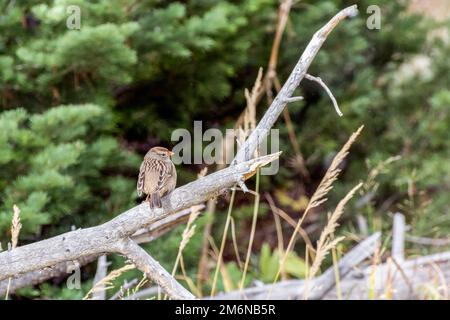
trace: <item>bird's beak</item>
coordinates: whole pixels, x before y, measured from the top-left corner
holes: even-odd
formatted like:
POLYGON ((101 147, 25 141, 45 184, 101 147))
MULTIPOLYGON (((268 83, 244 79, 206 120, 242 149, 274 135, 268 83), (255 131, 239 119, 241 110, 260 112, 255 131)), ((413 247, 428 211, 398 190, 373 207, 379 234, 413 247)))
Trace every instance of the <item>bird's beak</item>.
POLYGON ((174 154, 174 152, 170 151, 169 150, 169 155, 171 158, 174 154))

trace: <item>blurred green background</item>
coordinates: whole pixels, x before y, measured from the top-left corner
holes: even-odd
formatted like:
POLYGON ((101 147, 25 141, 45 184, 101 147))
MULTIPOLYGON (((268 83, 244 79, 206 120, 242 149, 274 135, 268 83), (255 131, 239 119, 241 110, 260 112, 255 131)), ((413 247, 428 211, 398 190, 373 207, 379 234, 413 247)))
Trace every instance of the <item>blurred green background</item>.
MULTIPOLYGON (((0 6, 0 238, 4 250, 9 240, 13 203, 21 209, 22 228, 19 246, 71 230, 72 226, 85 228, 108 220, 138 203, 135 186, 140 161, 147 150, 154 145, 173 146, 170 133, 177 128, 193 130, 193 120, 203 120, 203 128, 232 128, 245 106, 244 88, 252 88, 259 68, 267 66, 277 20, 278 0, 231 1, 225 0, 152 1, 98 0, 11 1, 2 0, 0 6), (69 30, 66 26, 68 4, 81 8, 81 30, 69 30)), ((297 91, 305 97, 304 101, 290 104, 288 108, 309 176, 301 173, 282 118, 275 124, 280 131, 282 156, 278 175, 261 177, 259 191, 271 194, 277 205, 297 221, 335 153, 362 123, 365 127, 344 164, 342 174, 325 205, 311 213, 304 225, 313 241, 318 236, 327 213, 357 181, 364 181, 366 188, 347 208, 340 230, 343 234, 358 234, 358 217, 366 219, 370 232, 382 229, 389 238, 393 211, 404 213, 414 235, 430 237, 447 237, 450 230, 449 198, 450 178, 450 76, 449 13, 442 12, 442 17, 414 13, 408 1, 369 0, 357 2, 361 13, 357 18, 341 23, 332 33, 312 64, 309 73, 321 77, 333 92, 344 114, 340 119, 332 109, 330 99, 317 84, 304 80, 297 91), (381 30, 368 30, 366 8, 374 3, 381 8, 381 30), (391 163, 382 163, 393 156, 401 156, 391 163)), ((336 0, 310 1, 294 1, 280 48, 278 71, 281 82, 286 79, 314 32, 338 11, 354 2, 336 0)), ((270 260, 277 243, 276 228, 266 199, 262 196, 248 280, 271 281, 270 260)), ((83 268, 83 291, 68 290, 61 280, 22 290, 17 297, 80 298, 92 284, 95 264, 83 268)), ((253 209, 253 197, 238 193, 233 210, 240 253, 245 254, 253 209)), ((176 256, 182 231, 182 227, 145 247, 171 271, 176 256)), ((195 279, 205 217, 198 219, 197 230, 185 251, 185 264, 189 274, 195 279)), ((215 240, 219 242, 228 205, 226 197, 219 199, 213 225, 215 240)), ((179 165, 178 186, 192 181, 203 166, 179 165)), ((224 257, 231 278, 240 278, 232 247, 227 245, 224 257)), ((265 97, 257 107, 258 119, 268 107, 265 97)), ((409 254, 426 253, 429 249, 410 245, 409 254)), ((283 221, 284 232, 288 239, 293 229, 283 221)), ((116 267, 124 263, 120 258, 112 258, 116 267)), ((302 255, 303 245, 299 239, 298 254, 302 255)), ((291 272, 290 277, 301 277, 301 272, 291 272)), ((254 177, 247 185, 254 188, 254 177)), ((292 261, 304 261, 296 256, 292 261)))

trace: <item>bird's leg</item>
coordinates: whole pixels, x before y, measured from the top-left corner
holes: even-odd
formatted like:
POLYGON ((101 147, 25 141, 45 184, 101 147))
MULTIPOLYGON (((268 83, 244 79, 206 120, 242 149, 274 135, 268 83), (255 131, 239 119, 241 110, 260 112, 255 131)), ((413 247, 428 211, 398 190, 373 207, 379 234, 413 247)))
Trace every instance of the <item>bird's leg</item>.
POLYGON ((148 203, 150 210, 153 208, 152 203, 151 194, 148 194, 145 201, 148 202, 148 203))

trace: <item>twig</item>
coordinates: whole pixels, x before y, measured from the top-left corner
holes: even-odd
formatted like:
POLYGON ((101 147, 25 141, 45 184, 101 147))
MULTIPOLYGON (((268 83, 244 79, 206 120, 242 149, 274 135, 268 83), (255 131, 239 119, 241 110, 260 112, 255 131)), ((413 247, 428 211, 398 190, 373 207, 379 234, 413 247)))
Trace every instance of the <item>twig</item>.
POLYGON ((334 16, 328 23, 315 33, 300 58, 289 77, 258 124, 256 128, 248 138, 243 146, 238 151, 236 156, 232 162, 237 163, 250 159, 253 155, 256 149, 268 134, 270 129, 274 124, 278 117, 283 111, 286 104, 286 100, 291 97, 305 75, 310 65, 331 31, 337 26, 337 24, 346 18, 355 16, 358 12, 356 4, 344 9, 334 16))
POLYGON ((434 246, 438 246, 436 247, 443 246, 449 246, 450 244, 450 239, 429 238, 425 237, 420 237, 407 234, 405 236, 406 241, 411 242, 416 244, 434 246))
POLYGON ((307 79, 315 82, 322 86, 332 101, 334 107, 339 116, 343 116, 343 115, 334 96, 331 91, 326 85, 320 77, 316 77, 309 74, 305 74, 305 78, 307 79))
MULTIPOLYGON (((290 225, 295 229, 296 227, 296 223, 294 219, 292 218, 285 212, 281 209, 276 206, 272 197, 269 193, 265 193, 265 197, 268 202, 271 209, 274 214, 281 217, 290 225)), ((303 228, 299 227, 298 229, 298 233, 302 238, 304 242, 312 248, 313 248, 313 244, 309 238, 308 234, 303 228)))
POLYGON ((410 293, 408 294, 413 295, 414 293, 414 289, 412 284, 401 265, 402 261, 398 261, 393 257, 391 257, 394 264, 399 271, 403 279, 407 285, 409 289, 410 293))
POLYGON ((124 298, 124 300, 136 300, 145 297, 152 296, 158 294, 158 287, 152 287, 144 289, 143 289, 129 296, 124 298))
POLYGON ((137 284, 138 284, 139 280, 136 278, 135 278, 130 281, 125 281, 124 283, 116 293, 109 298, 109 300, 116 300, 120 298, 122 298, 126 291, 130 289, 137 284))

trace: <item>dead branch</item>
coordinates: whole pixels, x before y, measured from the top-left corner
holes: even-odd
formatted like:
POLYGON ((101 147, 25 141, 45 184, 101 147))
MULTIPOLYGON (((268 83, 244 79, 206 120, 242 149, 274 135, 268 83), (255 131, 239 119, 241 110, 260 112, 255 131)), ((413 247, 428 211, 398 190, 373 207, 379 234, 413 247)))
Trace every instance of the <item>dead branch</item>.
POLYGON ((335 109, 339 116, 344 116, 339 108, 337 101, 331 91, 328 87, 323 81, 320 77, 316 77, 309 74, 306 74, 305 77, 307 79, 315 82, 319 84, 326 92, 330 98, 332 102, 335 109))
POLYGON ((195 296, 193 295, 180 284, 155 260, 143 249, 131 239, 124 240, 119 244, 120 248, 118 252, 132 261, 135 266, 145 274, 148 278, 152 280, 164 290, 168 296, 174 299, 195 299, 195 296))
POLYGON ((406 229, 405 220, 405 216, 400 213, 395 213, 393 219, 392 252, 391 251, 392 258, 399 262, 404 261, 404 252, 405 232, 405 227, 406 229))
MULTIPOLYGON (((62 277, 66 277, 73 272, 73 261, 68 262, 64 261, 56 265, 38 270, 31 271, 26 273, 20 274, 11 280, 9 293, 13 293, 18 289, 32 285, 38 284, 53 278, 62 277)), ((132 239, 138 243, 144 243, 152 241, 163 235, 177 226, 187 221, 192 210, 189 208, 176 213, 154 223, 148 227, 140 229, 133 234, 132 239)), ((84 256, 76 260, 78 268, 84 266, 96 260, 101 254, 95 254, 93 255, 84 256)), ((2 280, 0 283, 0 295, 4 295, 6 291, 8 283, 8 280, 2 280)), ((204 205, 201 205, 201 209, 204 209, 204 205)))
POLYGON ((187 298, 193 297, 180 284, 174 283, 157 267, 156 262, 148 254, 129 238, 140 229, 145 228, 179 211, 202 203, 218 195, 223 191, 237 184, 245 190, 244 180, 253 175, 257 168, 265 165, 278 158, 280 153, 260 157, 252 159, 255 151, 261 142, 267 135, 286 105, 287 99, 291 98, 295 90, 305 75, 311 63, 329 34, 339 22, 346 18, 357 14, 357 6, 355 5, 341 11, 332 18, 326 25, 316 32, 300 58, 288 79, 255 129, 239 150, 231 166, 216 172, 178 188, 162 199, 162 208, 151 210, 145 202, 119 215, 115 218, 101 225, 85 229, 76 230, 51 238, 20 247, 10 251, 0 253, 0 280, 52 266, 68 261, 75 261, 87 256, 96 256, 107 253, 117 253, 126 255, 135 262, 140 269, 147 275, 161 285, 172 298, 187 298))
POLYGON ((286 105, 288 99, 292 97, 294 92, 297 88, 304 77, 309 67, 323 44, 330 33, 337 25, 340 22, 346 18, 355 16, 358 12, 356 4, 344 9, 334 16, 328 23, 315 33, 303 53, 293 70, 291 74, 256 127, 244 144, 238 151, 236 156, 233 161, 235 164, 252 158, 255 151, 267 135, 286 105))
POLYGON ((119 291, 118 291, 108 299, 111 300, 119 300, 124 298, 124 294, 130 289, 139 283, 139 279, 135 278, 130 281, 129 282, 125 280, 124 284, 120 287, 119 291))
MULTIPOLYGON (((450 252, 440 253, 395 263, 385 263, 380 265, 368 267, 362 270, 353 270, 341 283, 341 288, 344 299, 354 300, 355 299, 368 299, 372 294, 376 300, 386 298, 386 288, 389 280, 392 291, 392 299, 400 300, 413 299, 422 299, 427 297, 430 292, 439 292, 442 299, 448 299, 450 287, 450 252)), ((325 299, 337 299, 335 291, 331 291, 323 297, 325 299)))
POLYGON ((107 253, 118 253, 118 243, 127 238, 137 231, 150 225, 174 213, 201 203, 217 195, 223 190, 231 187, 262 166, 278 158, 280 153, 264 156, 234 165, 178 188, 162 200, 162 208, 150 210, 146 202, 123 213, 105 224, 90 228, 77 230, 14 249, 9 252, 0 252, 0 280, 23 273, 55 265, 65 261, 76 260, 84 256, 107 253))
MULTIPOLYGON (((107 276, 107 270, 109 264, 111 264, 107 262, 107 258, 106 255, 101 255, 98 259, 97 266, 96 275, 95 273, 93 284, 94 286, 107 276)), ((106 288, 104 284, 99 284, 99 286, 97 286, 97 290, 92 293, 92 300, 105 300, 106 298, 106 288)))
MULTIPOLYGON (((399 300, 432 298, 439 294, 441 299, 449 299, 450 285, 450 252, 444 252, 414 259, 406 260, 402 262, 386 263, 363 268, 351 267, 345 276, 340 271, 340 286, 343 299, 350 300, 369 299, 370 295, 377 299, 385 299, 388 280, 392 289, 392 299, 399 300)), ((272 290, 271 299, 301 299, 303 290, 305 284, 304 280, 287 280, 276 283, 272 290)), ((331 280, 333 271, 332 267, 322 275, 311 280, 313 286, 327 290, 319 289, 320 294, 309 297, 315 299, 334 300, 338 299, 337 291, 333 290, 334 284, 331 280), (321 283, 328 284, 324 287, 321 283)), ((267 293, 273 284, 249 288, 242 291, 237 291, 206 298, 219 300, 226 299, 241 299, 241 298, 262 300, 267 299, 267 293)), ((343 258, 347 257, 353 250, 343 258)), ((350 258, 345 260, 350 262, 350 258)))
MULTIPOLYGON (((267 299, 269 290, 271 292, 270 299, 298 299, 303 298, 303 294, 306 286, 305 280, 287 280, 278 282, 275 284, 269 284, 254 288, 249 288, 242 291, 236 291, 207 298, 208 299, 216 299, 220 300, 231 299, 250 299, 263 300, 267 299)), ((356 266, 366 259, 370 257, 374 252, 381 234, 375 233, 360 243, 351 250, 339 261, 338 266, 340 277, 343 278, 356 266)), ((320 276, 309 280, 310 299, 320 299, 335 286, 335 281, 334 270, 332 266, 320 276)))

